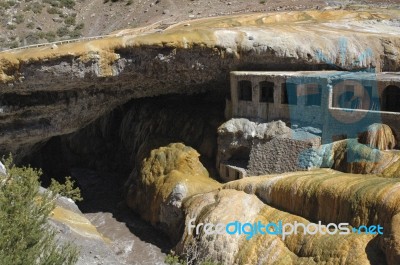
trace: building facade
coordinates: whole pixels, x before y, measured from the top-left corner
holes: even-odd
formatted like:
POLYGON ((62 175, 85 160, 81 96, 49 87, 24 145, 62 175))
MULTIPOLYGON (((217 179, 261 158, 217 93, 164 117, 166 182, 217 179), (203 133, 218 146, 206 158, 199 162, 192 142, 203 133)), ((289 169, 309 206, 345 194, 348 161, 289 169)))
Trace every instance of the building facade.
POLYGON ((267 122, 277 120, 283 120, 293 127, 303 127, 310 126, 321 130, 322 143, 328 143, 343 138, 353 138, 363 131, 370 125, 374 123, 383 123, 389 125, 393 130, 399 143, 400 129, 400 73, 381 73, 325 71, 289 72, 251 72, 233 71, 230 76, 231 88, 231 97, 227 101, 226 114, 228 118, 242 117, 267 122))

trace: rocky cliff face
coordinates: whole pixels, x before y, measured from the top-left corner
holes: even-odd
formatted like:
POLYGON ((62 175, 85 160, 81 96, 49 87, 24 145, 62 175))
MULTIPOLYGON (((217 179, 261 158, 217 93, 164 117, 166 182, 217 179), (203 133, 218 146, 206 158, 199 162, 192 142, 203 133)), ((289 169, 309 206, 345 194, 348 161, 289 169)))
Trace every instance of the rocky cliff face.
POLYGON ((400 47, 398 20, 398 11, 340 11, 312 11, 245 15, 199 20, 178 24, 160 32, 155 32, 125 31, 122 36, 56 46, 43 47, 4 53, 0 53, 0 97, 1 103, 0 138, 2 151, 12 151, 20 153, 35 143, 48 139, 53 136, 70 133, 83 127, 108 111, 134 98, 149 97, 170 94, 190 94, 213 90, 228 91, 228 73, 232 70, 261 70, 354 69, 374 68, 378 71, 396 71, 400 69, 398 46, 400 47))

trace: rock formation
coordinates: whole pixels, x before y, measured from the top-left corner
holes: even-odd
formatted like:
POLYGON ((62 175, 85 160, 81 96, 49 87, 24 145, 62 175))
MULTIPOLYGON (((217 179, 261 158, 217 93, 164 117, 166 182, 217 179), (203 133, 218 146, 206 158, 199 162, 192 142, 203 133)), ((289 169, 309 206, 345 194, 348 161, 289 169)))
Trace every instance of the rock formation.
POLYGON ((371 125, 367 128, 366 132, 362 133, 359 138, 359 142, 380 150, 384 150, 393 149, 396 145, 396 139, 391 128, 387 125, 383 124, 378 124, 376 123, 371 125))
POLYGON ((180 144, 173 144, 153 151, 148 159, 144 160, 141 174, 136 184, 132 184, 129 200, 132 207, 156 226, 169 233, 170 237, 178 241, 175 250, 189 259, 210 260, 227 264, 285 264, 397 264, 400 260, 400 239, 397 235, 398 224, 397 217, 400 196, 396 193, 398 180, 369 175, 359 175, 343 173, 329 169, 325 169, 246 178, 228 183, 222 186, 210 179, 198 161, 196 151, 180 144), (247 241, 244 235, 214 234, 208 235, 203 229, 198 236, 195 230, 188 225, 192 218, 195 224, 213 223, 248 222, 300 223, 305 225, 316 224, 321 220, 323 234, 307 235, 300 233, 283 238, 281 235, 255 235, 247 241), (362 225, 381 225, 384 229, 384 235, 374 235, 354 233, 328 235, 327 223, 349 223, 352 228, 362 225), (167 206, 169 214, 163 211, 167 206))
POLYGON ((53 138, 44 144, 37 144, 31 153, 23 162, 43 169, 45 173, 51 177, 70 175, 69 168, 83 168, 88 167, 103 172, 117 173, 123 177, 123 183, 134 167, 137 172, 140 168, 142 160, 149 156, 151 150, 167 145, 173 142, 181 142, 196 149, 201 155, 200 159, 214 177, 217 173, 214 169, 217 147, 217 128, 223 121, 223 97, 214 92, 193 96, 171 96, 147 99, 136 99, 108 113, 84 128, 74 133, 53 138))
POLYGON ((159 227, 174 240, 179 239, 179 234, 182 228, 183 218, 181 207, 183 200, 195 194, 207 192, 219 188, 220 184, 209 177, 208 173, 198 159, 199 155, 195 150, 182 144, 171 144, 166 147, 162 147, 152 151, 149 157, 144 160, 138 176, 132 175, 128 183, 127 201, 129 206, 141 215, 142 218, 159 227))
POLYGON ((246 170, 248 175, 261 175, 269 173, 280 173, 300 170, 308 168, 308 162, 302 154, 313 147, 318 147, 321 143, 321 138, 317 135, 308 132, 311 128, 299 128, 294 130, 287 126, 283 121, 279 121, 266 123, 258 123, 243 118, 241 119, 232 119, 221 125, 218 129, 218 149, 216 162, 220 172, 220 177, 225 181, 233 180, 224 174, 224 165, 231 167, 233 166, 246 170))
POLYGON ((293 70, 340 69, 350 70, 374 68, 378 71, 396 71, 400 70, 399 55, 400 39, 397 25, 398 11, 389 10, 381 11, 361 11, 327 10, 240 15, 200 20, 177 24, 161 32, 150 33, 137 31, 124 35, 89 41, 59 45, 55 48, 50 46, 0 53, 0 97, 1 103, 0 138, 2 153, 11 151, 21 154, 37 142, 47 141, 50 137, 74 132, 107 112, 131 99, 169 94, 190 94, 208 91, 227 91, 228 72, 232 70, 293 70))
POLYGON ((56 202, 56 207, 53 211, 52 215, 50 219, 50 223, 58 234, 58 239, 62 243, 74 242, 80 253, 77 265, 97 264, 100 262, 104 264, 120 265, 125 264, 119 260, 117 256, 110 247, 110 240, 99 233, 96 228, 81 212, 73 201, 65 197, 59 197, 56 202))
POLYGON ((397 215, 400 196, 397 192, 398 180, 372 176, 346 174, 331 170, 322 169, 306 173, 300 172, 254 178, 248 178, 226 184, 223 188, 241 190, 251 194, 255 194, 264 202, 275 207, 311 220, 319 220, 325 223, 334 223, 347 222, 354 226, 377 224, 384 226, 384 236, 378 236, 379 248, 385 253, 388 264, 396 264, 400 262, 400 242, 397 233, 399 224, 397 215))
POLYGON ((400 158, 398 152, 394 151, 381 151, 364 144, 359 143, 357 139, 344 139, 346 140, 337 141, 330 144, 321 145, 319 148, 311 148, 300 154, 300 161, 304 164, 308 164, 309 168, 331 168, 343 172, 359 174, 377 174, 386 177, 400 177, 396 170, 399 166, 399 162, 400 158))
MULTIPOLYGON (((185 249, 195 250, 200 260, 210 260, 226 264, 337 264, 368 264, 384 260, 383 255, 373 240, 373 236, 353 234, 347 235, 305 235, 301 233, 287 237, 284 241, 279 235, 257 235, 248 240, 245 239, 246 235, 230 235, 226 233, 219 235, 206 235, 203 231, 199 236, 189 235, 187 226, 182 239, 177 246, 178 253, 185 253, 185 249)), ((263 203, 254 195, 231 189, 227 189, 194 196, 187 200, 184 205, 187 224, 191 218, 197 217, 195 224, 210 222, 214 224, 221 223, 226 224, 233 221, 254 223, 259 221, 265 224, 272 222, 276 223, 280 221, 288 223, 298 222, 307 225, 312 222, 298 216, 284 212, 263 203)))

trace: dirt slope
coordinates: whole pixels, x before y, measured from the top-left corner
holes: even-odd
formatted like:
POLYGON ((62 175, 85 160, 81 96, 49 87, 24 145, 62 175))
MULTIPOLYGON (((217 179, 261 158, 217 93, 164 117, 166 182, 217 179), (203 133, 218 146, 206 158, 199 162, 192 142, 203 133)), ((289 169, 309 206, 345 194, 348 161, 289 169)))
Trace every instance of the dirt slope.
POLYGON ((252 0, 248 1, 242 0, 1 0, 0 5, 0 50, 15 47, 58 40, 100 35, 107 34, 117 30, 142 26, 158 23, 161 29, 184 20, 223 15, 269 11, 318 9, 355 9, 366 8, 370 6, 386 8, 399 8, 400 0, 378 1, 369 0, 363 1, 354 1, 342 0, 338 1, 306 0, 252 0))

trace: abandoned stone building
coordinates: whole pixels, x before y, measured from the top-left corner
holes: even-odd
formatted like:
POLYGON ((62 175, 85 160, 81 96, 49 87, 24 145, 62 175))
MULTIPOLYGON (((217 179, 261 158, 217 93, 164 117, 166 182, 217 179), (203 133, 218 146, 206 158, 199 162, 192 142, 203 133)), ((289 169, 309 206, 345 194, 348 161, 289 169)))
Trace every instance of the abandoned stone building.
MULTIPOLYGON (((369 126, 374 123, 383 123, 389 125, 395 133, 398 143, 400 135, 400 73, 382 73, 360 72, 324 71, 289 72, 255 72, 233 71, 230 76, 231 86, 231 93, 226 105, 226 118, 247 118, 254 121, 263 122, 282 120, 292 128, 312 127, 320 132, 319 136, 323 144, 346 138, 355 138, 369 126)), ((224 165, 219 165, 221 175, 228 175, 224 165)), ((228 165, 229 169, 237 176, 237 170, 233 170, 234 166, 228 165)), ((242 169, 240 176, 244 175, 242 169)))

